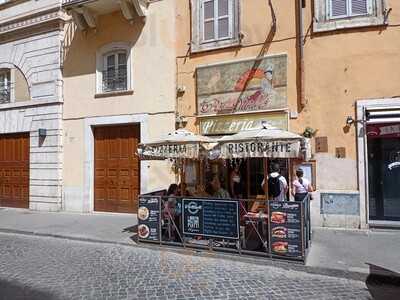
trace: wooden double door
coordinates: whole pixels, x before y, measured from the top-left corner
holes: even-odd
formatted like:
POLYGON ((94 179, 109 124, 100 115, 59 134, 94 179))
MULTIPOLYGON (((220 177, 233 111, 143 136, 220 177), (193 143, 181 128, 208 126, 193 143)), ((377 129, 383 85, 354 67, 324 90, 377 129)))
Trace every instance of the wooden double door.
POLYGON ((140 125, 126 125, 122 126, 115 126, 95 127, 94 130, 94 168, 95 172, 94 177, 94 207, 95 211, 126 213, 137 213, 138 199, 140 191, 140 164, 137 152, 138 145, 140 142, 140 125))
POLYGON ((18 134, 14 134, 0 135, 0 206, 6 207, 25 208, 29 208, 29 154, 30 144, 29 133, 22 133, 18 134))

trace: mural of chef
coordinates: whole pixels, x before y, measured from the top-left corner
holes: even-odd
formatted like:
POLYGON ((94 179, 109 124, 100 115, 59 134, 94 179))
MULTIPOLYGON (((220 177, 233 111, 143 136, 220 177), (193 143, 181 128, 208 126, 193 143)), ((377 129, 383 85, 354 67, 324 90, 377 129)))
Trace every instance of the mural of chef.
POLYGON ((261 80, 261 91, 263 96, 266 97, 273 95, 276 93, 273 87, 273 82, 272 84, 273 78, 273 68, 270 66, 269 66, 264 73, 264 77, 261 80))

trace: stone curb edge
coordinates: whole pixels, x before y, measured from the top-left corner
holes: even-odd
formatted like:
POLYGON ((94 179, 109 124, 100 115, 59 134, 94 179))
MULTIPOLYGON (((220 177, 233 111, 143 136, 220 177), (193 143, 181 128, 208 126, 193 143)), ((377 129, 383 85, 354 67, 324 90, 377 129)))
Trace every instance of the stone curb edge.
POLYGON ((254 264, 280 268, 291 271, 305 272, 311 274, 347 279, 365 282, 369 274, 365 273, 328 268, 306 266, 298 262, 285 262, 277 259, 254 257, 245 257, 230 253, 229 254, 220 252, 209 252, 193 249, 182 248, 167 246, 160 247, 158 244, 148 244, 111 241, 89 238, 85 238, 63 235, 20 230, 0 228, 0 233, 42 237, 48 237, 76 241, 103 244, 136 247, 151 250, 164 251, 186 255, 192 255, 201 257, 216 258, 237 261, 245 263, 254 264))

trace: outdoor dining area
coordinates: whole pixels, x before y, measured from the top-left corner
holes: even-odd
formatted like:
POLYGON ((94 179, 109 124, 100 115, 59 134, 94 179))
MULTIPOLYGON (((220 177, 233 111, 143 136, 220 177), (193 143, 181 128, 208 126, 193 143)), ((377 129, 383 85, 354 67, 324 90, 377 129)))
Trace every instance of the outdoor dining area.
POLYGON ((299 165, 309 160, 311 155, 309 141, 301 135, 275 128, 263 122, 260 128, 241 131, 233 135, 215 138, 196 134, 184 129, 179 129, 157 140, 141 144, 138 153, 142 160, 170 160, 176 175, 176 182, 162 190, 140 196, 138 212, 138 241, 164 245, 236 253, 240 255, 252 255, 305 261, 311 240, 310 215, 310 198, 307 194, 303 199, 295 201, 290 184, 299 165), (286 180, 286 186, 277 193, 270 177, 276 177, 280 188, 286 180))

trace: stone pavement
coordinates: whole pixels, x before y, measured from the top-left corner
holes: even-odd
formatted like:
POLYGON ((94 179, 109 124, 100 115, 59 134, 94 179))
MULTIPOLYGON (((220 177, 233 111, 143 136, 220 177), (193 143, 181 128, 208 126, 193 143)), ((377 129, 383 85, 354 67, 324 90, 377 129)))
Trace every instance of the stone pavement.
POLYGON ((400 277, 400 256, 399 252, 400 246, 400 230, 385 230, 381 229, 361 230, 347 230, 320 228, 314 228, 313 233, 312 246, 307 261, 307 266, 314 267, 322 267, 330 269, 337 269, 351 272, 366 273, 370 273, 370 265, 374 265, 392 272, 398 273, 400 277))
MULTIPOLYGON (((345 276, 349 278, 365 279, 370 271, 370 264, 400 274, 400 261, 397 249, 400 249, 400 230, 381 230, 355 231, 331 229, 313 228, 313 237, 311 250, 308 256, 306 269, 301 269, 310 272, 341 277, 345 276)), ((62 237, 71 239, 121 244, 126 245, 137 245, 134 241, 134 229, 137 222, 136 215, 112 214, 79 214, 60 212, 55 213, 37 212, 25 210, 0 208, 0 232, 22 233, 36 235, 62 237)), ((278 263, 268 260, 264 260, 263 264, 291 268, 291 264, 278 263)))
POLYGON ((78 299, 247 299, 319 299, 371 299, 375 287, 370 284, 359 281, 305 273, 303 272, 216 258, 203 257, 128 246, 76 241, 56 238, 0 233, 0 300, 19 299, 39 300, 78 299))
POLYGON ((86 214, 59 212, 40 212, 21 209, 0 208, 0 231, 5 232, 9 232, 61 237, 90 241, 107 242, 125 244, 132 244, 133 226, 137 224, 137 219, 136 215, 130 214, 106 214, 100 213, 90 214, 86 214))

